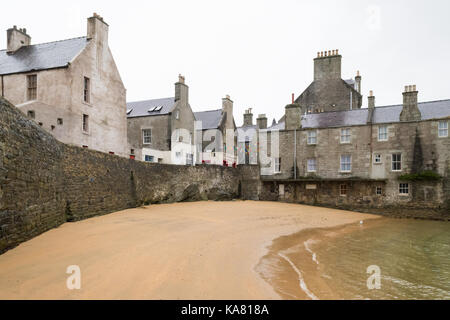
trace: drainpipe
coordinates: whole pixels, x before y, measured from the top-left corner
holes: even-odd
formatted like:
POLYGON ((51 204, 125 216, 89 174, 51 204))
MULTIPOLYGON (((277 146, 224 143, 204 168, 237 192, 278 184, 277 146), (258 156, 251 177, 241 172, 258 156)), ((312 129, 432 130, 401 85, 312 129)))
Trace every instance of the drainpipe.
POLYGON ((352 91, 350 91, 350 110, 352 110, 352 101, 353 103, 352 91))
POLYGON ((1 79, 1 97, 4 97, 4 77, 2 74, 1 79))
POLYGON ((297 130, 295 128, 294 133, 294 180, 296 180, 297 176, 296 167, 297 159, 296 144, 297 146, 296 135, 297 130))

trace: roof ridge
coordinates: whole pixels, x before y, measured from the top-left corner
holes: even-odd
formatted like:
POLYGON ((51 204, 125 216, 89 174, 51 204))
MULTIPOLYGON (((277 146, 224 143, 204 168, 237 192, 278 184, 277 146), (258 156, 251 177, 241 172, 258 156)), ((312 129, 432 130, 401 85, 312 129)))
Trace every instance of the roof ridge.
POLYGON ((166 97, 164 98, 148 99, 144 100, 132 101, 126 102, 126 104, 135 103, 141 102, 145 102, 157 100, 172 99, 176 98, 174 97, 166 97))
POLYGON ((194 113, 208 112, 221 111, 223 110, 221 109, 216 109, 212 110, 200 111, 195 111, 194 113))
MULTIPOLYGON (((86 38, 87 40, 87 36, 79 36, 81 37, 77 37, 65 39, 53 41, 41 43, 33 44, 31 44, 27 46, 22 46, 25 47, 30 47, 35 46, 48 44, 71 40, 78 39, 86 38)), ((8 49, 1 49, 0 51, 5 51, 8 49)))
MULTIPOLYGON (((434 100, 428 101, 418 102, 418 105, 422 104, 433 103, 439 102, 448 101, 450 102, 450 99, 440 99, 438 100, 434 100)), ((379 108, 394 107, 402 106, 404 104, 392 104, 394 105, 379 106, 375 106, 375 108, 379 108)))

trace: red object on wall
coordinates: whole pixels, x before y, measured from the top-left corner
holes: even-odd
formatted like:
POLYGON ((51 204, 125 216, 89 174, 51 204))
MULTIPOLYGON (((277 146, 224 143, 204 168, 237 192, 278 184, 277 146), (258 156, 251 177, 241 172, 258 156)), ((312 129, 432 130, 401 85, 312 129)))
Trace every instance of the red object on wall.
POLYGON ((205 164, 206 163, 205 160, 202 160, 202 164, 205 164))
POLYGON ((235 161, 232 165, 233 168, 236 168, 236 163, 235 161))
POLYGON ((109 153, 110 155, 114 155, 115 153, 110 151, 109 153))
POLYGON ((88 146, 86 145, 81 146, 84 148, 88 148, 88 146))
POLYGON ((135 155, 130 155, 130 159, 135 160, 135 155))
POLYGON ((292 104, 294 104, 295 100, 295 96, 293 92, 292 94, 292 104))

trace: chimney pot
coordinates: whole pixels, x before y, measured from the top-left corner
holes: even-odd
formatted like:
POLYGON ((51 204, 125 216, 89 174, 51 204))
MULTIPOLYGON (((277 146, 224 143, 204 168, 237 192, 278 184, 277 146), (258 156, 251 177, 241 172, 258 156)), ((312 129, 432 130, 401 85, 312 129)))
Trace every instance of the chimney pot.
POLYGON ((373 92, 371 89, 369 92, 369 96, 372 97, 373 96, 373 92))
POLYGON ((328 56, 331 56, 331 50, 328 51, 328 56))
POLYGON ((292 93, 292 105, 295 101, 295 95, 296 94, 292 93))
POLYGON ((227 94, 226 96, 227 97, 225 98, 230 100, 230 95, 227 94))
POLYGON ((320 57, 320 52, 317 52, 317 57, 320 57))
POLYGON ((358 69, 357 74, 358 78, 360 75, 360 71, 358 69))

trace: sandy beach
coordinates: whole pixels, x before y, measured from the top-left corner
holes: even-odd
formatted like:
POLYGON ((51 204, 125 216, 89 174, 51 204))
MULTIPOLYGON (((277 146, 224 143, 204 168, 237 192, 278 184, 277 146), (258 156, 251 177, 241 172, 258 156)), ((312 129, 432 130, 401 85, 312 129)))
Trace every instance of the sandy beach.
MULTIPOLYGON (((336 227, 379 217, 366 214, 293 204, 248 201, 214 202, 199 202, 155 205, 122 211, 73 223, 67 223, 24 243, 0 256, 0 299, 287 299, 308 299, 315 298, 305 293, 296 295, 282 294, 269 279, 265 279, 264 272, 271 268, 268 256, 280 237, 291 235, 303 230, 336 227), (81 271, 81 290, 68 290, 66 268, 71 265, 78 265, 81 271)), ((285 256, 273 263, 279 264, 284 259, 283 269, 294 274, 304 258, 306 263, 311 264, 311 254, 294 261, 285 256)), ((299 286, 299 281, 292 281, 287 286, 299 286)))

